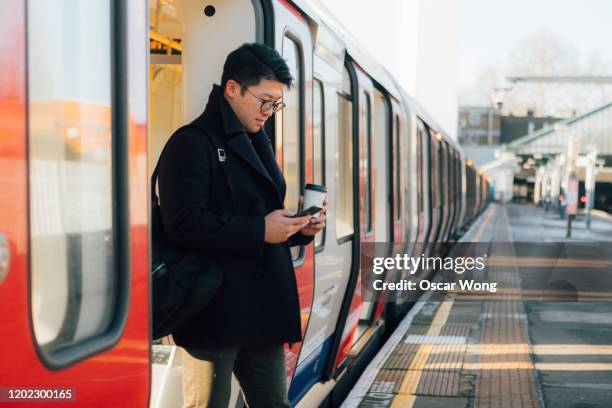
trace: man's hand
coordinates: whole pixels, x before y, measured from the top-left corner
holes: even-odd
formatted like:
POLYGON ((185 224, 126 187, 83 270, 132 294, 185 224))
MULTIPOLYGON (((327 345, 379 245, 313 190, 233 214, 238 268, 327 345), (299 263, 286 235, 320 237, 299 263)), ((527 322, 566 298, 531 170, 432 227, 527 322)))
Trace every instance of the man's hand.
POLYGON ((302 229, 309 223, 310 217, 311 216, 307 215, 300 217, 291 218, 291 213, 285 209, 276 210, 265 216, 265 242, 274 244, 287 241, 289 237, 302 229))
MULTIPOLYGON (((300 230, 301 234, 307 236, 311 236, 315 235, 319 232, 322 231, 325 226, 327 206, 328 200, 325 198, 323 202, 323 206, 319 213, 317 217, 311 217, 309 224, 300 230)), ((303 197, 300 197, 300 209, 303 202, 303 197)))

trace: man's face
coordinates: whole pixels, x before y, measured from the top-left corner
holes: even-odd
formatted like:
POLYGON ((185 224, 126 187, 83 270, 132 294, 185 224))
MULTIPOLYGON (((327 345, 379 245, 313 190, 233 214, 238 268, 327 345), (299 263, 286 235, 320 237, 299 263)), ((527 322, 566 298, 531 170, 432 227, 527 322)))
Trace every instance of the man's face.
POLYGON ((248 133, 253 133, 258 132, 263 126, 266 120, 273 115, 274 111, 270 107, 267 111, 261 112, 262 101, 280 101, 282 98, 284 84, 280 82, 266 79, 262 79, 259 84, 248 86, 246 91, 242 92, 240 84, 233 80, 228 80, 224 94, 236 115, 248 133))

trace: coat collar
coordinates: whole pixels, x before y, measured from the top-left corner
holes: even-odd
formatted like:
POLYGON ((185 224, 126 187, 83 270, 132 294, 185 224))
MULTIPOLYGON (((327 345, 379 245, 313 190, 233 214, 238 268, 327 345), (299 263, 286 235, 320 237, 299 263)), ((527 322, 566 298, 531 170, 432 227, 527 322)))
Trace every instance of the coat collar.
POLYGON ((286 185, 282 174, 276 161, 270 140, 263 129, 252 135, 252 140, 247 134, 242 124, 225 98, 220 86, 214 84, 207 105, 203 114, 192 123, 197 127, 208 128, 207 124, 213 124, 225 135, 224 140, 229 147, 270 182, 278 193, 282 204, 286 191, 286 185))

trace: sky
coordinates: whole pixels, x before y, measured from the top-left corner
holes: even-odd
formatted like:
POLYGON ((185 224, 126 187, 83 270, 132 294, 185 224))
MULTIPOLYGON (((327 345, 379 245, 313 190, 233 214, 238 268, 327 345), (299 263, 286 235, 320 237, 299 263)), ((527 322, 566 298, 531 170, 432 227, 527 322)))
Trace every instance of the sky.
MULTIPOLYGON (((510 1, 492 0, 458 0, 457 14, 458 78, 460 89, 471 84, 486 67, 504 68, 508 61, 508 56, 520 40, 537 31, 545 31, 560 36, 583 54, 594 52, 600 53, 604 60, 612 60, 612 0, 514 0, 510 1)), ((612 75, 612 65, 608 74, 612 75)))
MULTIPOLYGON (((452 135, 456 133, 458 103, 476 104, 486 106, 490 104, 490 89, 475 82, 485 69, 492 67, 501 75, 508 64, 510 53, 526 38, 534 33, 543 31, 561 38, 584 59, 591 53, 599 53, 601 60, 610 61, 608 75, 612 75, 612 25, 612 0, 378 0, 374 6, 370 3, 351 0, 311 0, 322 2, 346 27, 362 46, 390 71, 404 88, 452 135), (461 98, 465 88, 476 90, 470 94, 478 102, 467 102, 461 98)), ((592 88, 575 85, 539 85, 548 95, 547 103, 537 112, 545 114, 588 110, 612 99, 612 86, 602 87, 593 93, 592 88), (563 100, 556 101, 559 94, 564 95, 563 100)), ((516 85, 504 98, 506 109, 533 107, 533 101, 524 101, 531 94, 537 94, 537 85, 516 85)))

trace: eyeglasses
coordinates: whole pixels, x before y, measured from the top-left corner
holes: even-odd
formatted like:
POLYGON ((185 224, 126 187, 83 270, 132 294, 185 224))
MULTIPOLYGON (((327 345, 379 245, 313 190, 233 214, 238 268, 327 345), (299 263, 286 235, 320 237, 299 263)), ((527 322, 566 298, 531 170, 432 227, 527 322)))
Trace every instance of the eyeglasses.
POLYGON ((253 96, 261 102, 260 111, 263 113, 267 113, 271 108, 275 113, 281 110, 287 105, 281 101, 265 100, 252 93, 248 88, 243 86, 239 83, 243 89, 253 96))

